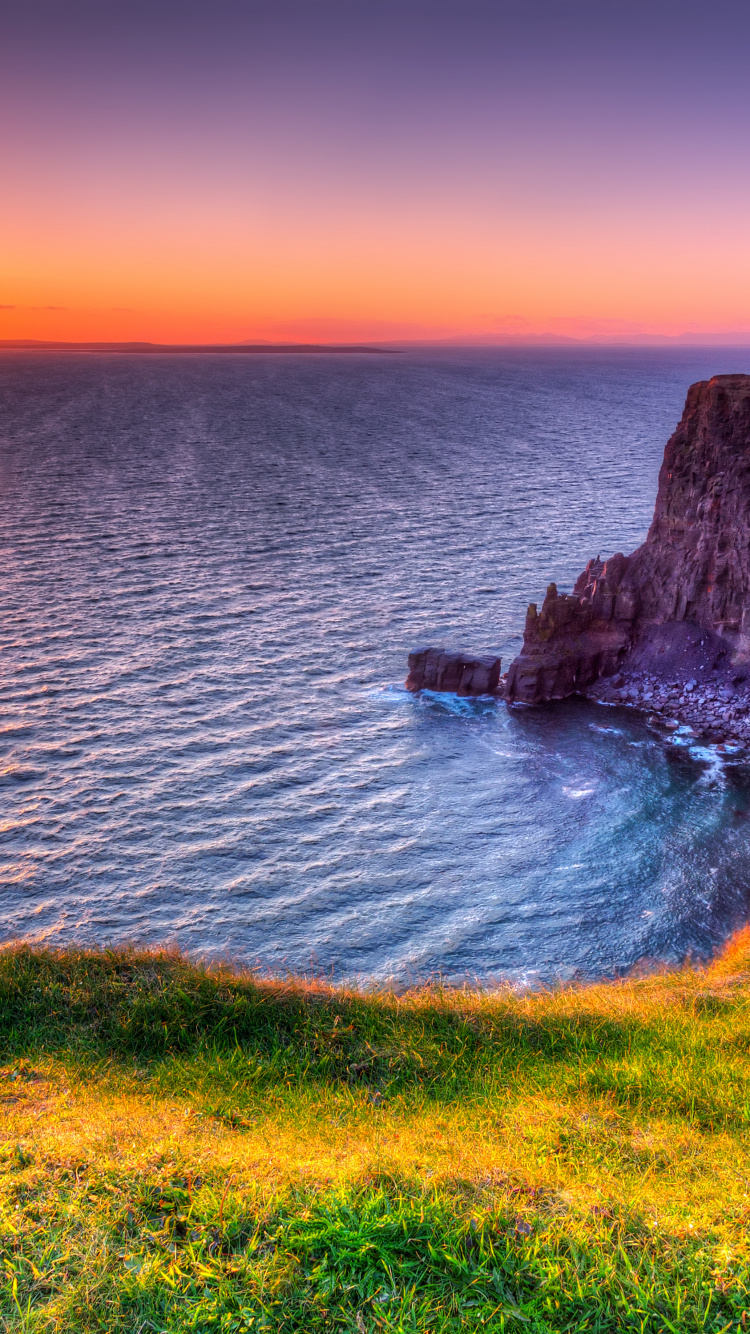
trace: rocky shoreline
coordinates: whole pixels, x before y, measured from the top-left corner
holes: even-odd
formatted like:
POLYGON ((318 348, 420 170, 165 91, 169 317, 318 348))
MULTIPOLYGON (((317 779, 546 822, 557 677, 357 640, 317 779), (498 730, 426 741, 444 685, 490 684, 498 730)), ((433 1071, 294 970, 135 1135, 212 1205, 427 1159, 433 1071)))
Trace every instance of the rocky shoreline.
POLYGON ((651 715, 662 723, 668 731, 682 725, 689 726, 697 738, 711 744, 737 743, 750 747, 750 681, 743 675, 735 679, 701 682, 693 678, 685 682, 675 680, 663 681, 647 673, 619 674, 603 679, 584 693, 586 697, 601 703, 631 706, 651 715))

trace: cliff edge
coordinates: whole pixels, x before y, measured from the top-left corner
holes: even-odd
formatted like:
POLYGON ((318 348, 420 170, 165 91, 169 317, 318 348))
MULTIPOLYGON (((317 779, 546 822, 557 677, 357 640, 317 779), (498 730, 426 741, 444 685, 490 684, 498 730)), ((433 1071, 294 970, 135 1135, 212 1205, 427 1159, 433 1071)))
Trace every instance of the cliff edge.
POLYGON ((522 651, 509 668, 505 688, 505 699, 534 704, 582 692, 621 669, 675 673, 679 667, 698 673, 750 664, 750 374, 719 375, 690 387, 681 421, 665 448, 653 520, 645 543, 629 557, 619 553, 604 562, 591 560, 570 594, 558 594, 555 584, 550 585, 540 611, 531 603, 527 614, 522 651))

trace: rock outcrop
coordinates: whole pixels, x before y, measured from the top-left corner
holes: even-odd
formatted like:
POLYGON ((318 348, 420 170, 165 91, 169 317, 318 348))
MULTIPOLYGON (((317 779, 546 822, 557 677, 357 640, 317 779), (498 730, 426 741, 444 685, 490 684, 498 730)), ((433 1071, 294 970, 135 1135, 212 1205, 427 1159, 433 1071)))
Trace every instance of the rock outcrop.
POLYGON ((409 654, 409 674, 405 683, 407 688, 414 692, 424 689, 455 693, 462 696, 475 696, 498 693, 502 660, 498 657, 480 657, 463 654, 459 651, 436 647, 429 647, 416 650, 409 654))
POLYGON ((540 612, 534 603, 528 609, 522 650, 509 669, 505 689, 507 700, 537 703, 588 690, 596 681, 632 664, 642 671, 675 670, 680 653, 691 670, 715 669, 721 661, 727 669, 750 660, 750 375, 721 375, 690 387, 682 420, 666 446, 653 520, 645 543, 628 557, 619 553, 605 562, 591 560, 570 594, 560 594, 550 585, 540 612))

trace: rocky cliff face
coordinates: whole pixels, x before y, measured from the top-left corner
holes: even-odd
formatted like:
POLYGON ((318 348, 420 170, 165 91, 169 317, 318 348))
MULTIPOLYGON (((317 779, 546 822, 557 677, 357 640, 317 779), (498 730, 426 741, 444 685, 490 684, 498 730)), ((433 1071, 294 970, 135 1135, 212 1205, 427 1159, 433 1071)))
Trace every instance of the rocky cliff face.
POLYGON ((653 521, 645 543, 628 558, 619 553, 606 562, 590 561, 570 595, 562 595, 550 584, 540 612, 533 603, 528 610, 522 651, 508 669, 506 699, 535 703, 563 697, 590 687, 598 680, 635 661, 641 670, 674 669, 675 655, 692 655, 692 668, 712 668, 722 659, 727 665, 750 660, 750 375, 723 375, 691 386, 681 422, 665 448, 653 521))

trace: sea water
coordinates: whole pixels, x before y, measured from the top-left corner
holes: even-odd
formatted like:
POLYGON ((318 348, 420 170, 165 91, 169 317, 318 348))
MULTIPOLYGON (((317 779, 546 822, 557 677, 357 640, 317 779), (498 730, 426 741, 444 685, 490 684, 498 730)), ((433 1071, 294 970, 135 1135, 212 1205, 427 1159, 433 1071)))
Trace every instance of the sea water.
POLYGON ((623 972, 641 960, 674 960, 710 952, 747 916, 750 878, 747 771, 681 738, 670 745, 635 712, 574 702, 535 710, 403 690, 408 651, 431 642, 502 652, 506 667, 518 649, 528 600, 540 602, 551 579, 567 590, 589 557, 636 548, 649 528, 662 452, 692 380, 747 367, 738 352, 561 348, 354 355, 171 356, 3 354, 0 359, 0 940, 174 943, 195 955, 368 982, 405 983, 431 976, 527 982, 623 972))

